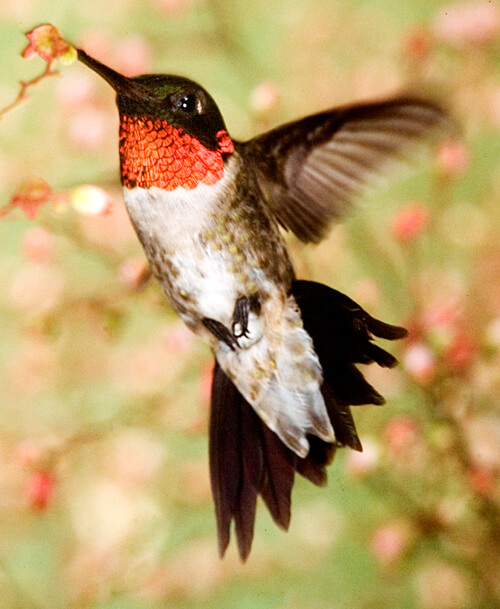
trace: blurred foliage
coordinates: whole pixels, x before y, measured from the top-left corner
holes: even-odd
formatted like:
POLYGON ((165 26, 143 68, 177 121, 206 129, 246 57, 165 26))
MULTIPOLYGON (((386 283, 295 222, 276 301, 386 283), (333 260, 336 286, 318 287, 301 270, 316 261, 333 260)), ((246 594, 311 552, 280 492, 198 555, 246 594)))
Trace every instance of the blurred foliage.
POLYGON ((124 211, 118 182, 117 117, 110 89, 83 66, 73 65, 29 90, 30 99, 2 118, 0 143, 3 216, 0 223, 0 323, 0 609, 133 609, 214 607, 303 609, 402 608, 445 609, 494 608, 500 600, 500 426, 498 397, 500 388, 500 85, 500 16, 497 1, 448 4, 439 1, 349 0, 241 0, 122 0, 94 1, 4 0, 0 9, 0 108, 13 102, 20 84, 43 72, 42 60, 23 61, 24 33, 39 23, 54 22, 66 38, 128 75, 155 71, 181 73, 202 83, 218 101, 232 135, 242 139, 284 121, 334 105, 405 90, 436 98, 449 107, 464 132, 462 139, 445 143, 427 163, 375 193, 351 220, 318 247, 304 247, 290 240, 299 275, 335 285, 383 320, 409 325, 410 338, 399 346, 400 368, 394 371, 366 370, 388 402, 386 408, 355 409, 364 453, 340 454, 331 469, 329 487, 321 491, 298 479, 290 532, 282 534, 261 507, 252 556, 241 566, 233 547, 223 562, 218 560, 207 467, 206 434, 211 354, 172 314, 154 282, 148 282, 144 259, 124 211))

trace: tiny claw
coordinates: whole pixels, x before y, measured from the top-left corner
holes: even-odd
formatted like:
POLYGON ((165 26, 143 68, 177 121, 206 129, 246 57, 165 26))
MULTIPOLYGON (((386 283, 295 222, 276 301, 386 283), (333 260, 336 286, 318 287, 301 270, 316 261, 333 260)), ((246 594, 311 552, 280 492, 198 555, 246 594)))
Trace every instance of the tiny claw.
POLYGON ((223 342, 233 351, 239 346, 237 339, 232 331, 229 330, 225 325, 218 321, 210 318, 203 318, 202 321, 203 325, 219 340, 223 342))
POLYGON ((259 309, 260 303, 259 299, 257 295, 253 295, 249 297, 245 296, 240 297, 236 302, 233 317, 232 329, 233 335, 236 339, 244 337, 248 339, 249 335, 248 324, 250 311, 256 311, 259 309))

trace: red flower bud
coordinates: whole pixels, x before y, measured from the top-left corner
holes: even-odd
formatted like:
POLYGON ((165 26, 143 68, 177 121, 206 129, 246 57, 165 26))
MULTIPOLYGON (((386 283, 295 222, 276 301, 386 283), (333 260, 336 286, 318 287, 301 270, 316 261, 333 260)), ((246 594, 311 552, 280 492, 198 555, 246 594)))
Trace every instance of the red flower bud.
POLYGON ((29 482, 27 491, 29 506, 36 511, 42 511, 47 508, 52 498, 54 490, 55 482, 53 475, 49 472, 43 471, 37 471, 32 477, 29 482))
POLYGON ((422 203, 412 203, 405 206, 399 210, 393 220, 392 227, 392 233, 395 239, 401 242, 409 242, 414 240, 420 236, 427 228, 430 220, 429 210, 422 203))

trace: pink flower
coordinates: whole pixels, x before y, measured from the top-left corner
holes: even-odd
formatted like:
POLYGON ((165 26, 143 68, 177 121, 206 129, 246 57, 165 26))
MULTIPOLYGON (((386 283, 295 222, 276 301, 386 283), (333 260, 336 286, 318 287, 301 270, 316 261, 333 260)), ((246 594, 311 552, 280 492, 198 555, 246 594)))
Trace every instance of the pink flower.
POLYGON ((470 369, 471 365, 475 362, 478 351, 478 346, 471 334, 465 331, 457 331, 452 338, 451 342, 446 349, 444 353, 444 360, 450 370, 457 373, 463 373, 470 369))
POLYGON ((432 39, 428 31, 422 27, 418 27, 408 34, 404 41, 404 50, 406 55, 411 59, 419 61, 425 59, 430 53, 432 46, 432 39))
POLYGON ((421 235, 425 231, 429 224, 430 220, 430 215, 428 210, 422 203, 411 203, 406 205, 398 211, 393 220, 392 225, 392 234, 397 241, 404 243, 413 241, 421 235))
POLYGON ((30 260, 34 262, 44 263, 50 261, 53 253, 54 245, 53 234, 48 230, 41 226, 34 226, 25 233, 23 238, 22 245, 24 255, 30 260))
POLYGON ((384 431, 384 442, 387 446, 388 450, 392 453, 394 457, 408 453, 421 439, 421 432, 418 423, 409 416, 401 415, 393 418, 387 425, 384 431))
POLYGON ((473 466, 469 469, 467 478, 469 486, 476 494, 485 497, 494 498, 496 493, 497 485, 497 481, 491 470, 480 466, 473 466))
POLYGON ((52 191, 49 185, 41 178, 31 178, 11 197, 11 205, 15 207, 19 207, 24 213, 28 219, 32 219, 37 215, 39 207, 47 203, 51 196, 52 191))
POLYGON ((119 266, 119 275, 122 282, 126 287, 132 290, 137 290, 144 286, 151 275, 150 269, 147 261, 143 258, 128 258, 119 266))
POLYGON ((118 48, 115 54, 117 58, 116 65, 116 69, 125 75, 130 76, 147 73, 151 71, 152 58, 152 54, 150 46, 146 40, 140 37, 134 37, 123 41, 118 48))
POLYGON ((403 363, 406 370, 414 381, 422 385, 426 385, 432 382, 436 373, 437 367, 436 357, 431 349, 424 342, 415 342, 408 347, 403 358, 403 363))
POLYGON ((265 114, 275 109, 279 102, 280 96, 276 84, 269 81, 264 81, 257 85, 251 93, 250 103, 253 110, 259 114, 265 114))
POLYGON ((30 42, 29 46, 23 51, 22 56, 26 59, 31 59, 39 55, 45 61, 49 63, 59 59, 62 63, 69 64, 73 62, 77 59, 77 52, 74 47, 64 40, 59 30, 54 26, 50 24, 43 24, 35 28, 26 34, 30 42))
POLYGON ((43 452, 41 448, 38 444, 31 440, 24 440, 15 448, 14 453, 15 457, 23 467, 29 466, 32 467, 41 461, 42 456, 43 452))
POLYGON ((437 163, 439 168, 443 173, 452 176, 462 175, 467 169, 469 165, 469 155, 467 149, 463 143, 458 141, 450 141, 440 147, 437 157, 437 163))
POLYGON ((435 36, 440 40, 459 47, 467 45, 475 45, 489 43, 497 37, 500 31, 500 7, 494 2, 478 1, 461 4, 457 3, 448 5, 441 9, 435 18, 434 27, 435 36))
POLYGON ((54 477, 51 473, 42 470, 34 474, 29 481, 27 492, 29 504, 32 510, 42 511, 47 508, 53 496, 55 483, 54 477))
POLYGON ((402 521, 394 521, 384 525, 375 531, 370 541, 370 547, 371 551, 379 563, 383 566, 392 566, 400 560, 412 542, 414 533, 409 523, 402 521))

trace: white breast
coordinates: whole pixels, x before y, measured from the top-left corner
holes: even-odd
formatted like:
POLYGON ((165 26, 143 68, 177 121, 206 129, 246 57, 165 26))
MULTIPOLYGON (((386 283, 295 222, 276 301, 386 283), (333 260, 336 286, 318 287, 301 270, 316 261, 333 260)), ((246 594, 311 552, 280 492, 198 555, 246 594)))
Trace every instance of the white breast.
MULTIPOLYGON (((167 191, 156 187, 146 188, 123 189, 124 197, 130 217, 142 242, 154 273, 176 309, 172 288, 172 278, 166 275, 175 271, 175 289, 178 294, 184 294, 197 303, 199 316, 215 319, 230 327, 236 299, 236 281, 231 269, 232 265, 231 254, 227 251, 210 249, 203 237, 217 218, 217 210, 222 208, 224 200, 231 195, 231 172, 226 171, 224 176, 217 184, 210 186, 202 184, 190 190, 179 187, 173 191, 167 191)), ((184 316, 179 309, 179 316, 184 316)))

